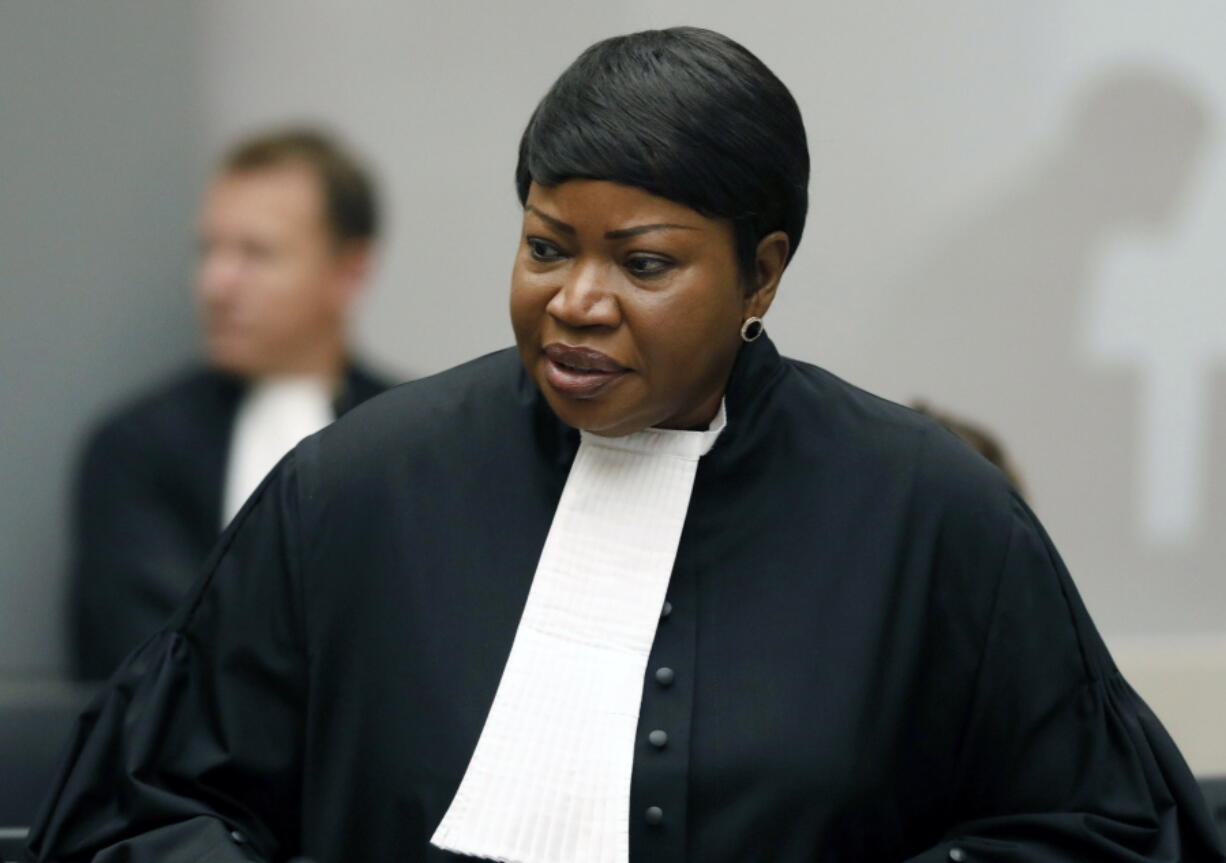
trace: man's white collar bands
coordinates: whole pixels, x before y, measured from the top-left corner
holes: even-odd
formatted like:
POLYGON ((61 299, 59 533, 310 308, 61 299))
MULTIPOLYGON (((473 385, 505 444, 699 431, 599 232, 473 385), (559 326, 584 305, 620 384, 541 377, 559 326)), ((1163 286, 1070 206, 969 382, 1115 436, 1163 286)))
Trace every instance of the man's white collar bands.
POLYGON ((248 387, 238 406, 232 429, 223 490, 221 526, 225 527, 275 464, 301 440, 332 422, 335 417, 328 384, 324 379, 307 376, 269 377, 248 387))

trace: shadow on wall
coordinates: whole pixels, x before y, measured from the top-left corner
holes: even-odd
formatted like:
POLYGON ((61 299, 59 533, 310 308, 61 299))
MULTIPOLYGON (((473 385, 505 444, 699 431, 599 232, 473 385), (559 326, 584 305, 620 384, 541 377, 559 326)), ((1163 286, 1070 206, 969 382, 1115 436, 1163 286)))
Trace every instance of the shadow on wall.
MULTIPOLYGON (((1117 571, 1177 572, 1176 577, 1204 580, 1226 551, 1226 538, 1211 538, 1206 531, 1187 531, 1178 543, 1159 543, 1144 522, 1148 484, 1139 472, 1150 462, 1142 448, 1153 444, 1144 431, 1146 364, 1161 363, 1163 358, 1137 350, 1127 363, 1104 364, 1092 361, 1088 333, 1101 332, 1102 299, 1111 295, 1098 283, 1103 257, 1119 244, 1169 238, 1182 217, 1210 135, 1209 109, 1199 93, 1159 68, 1121 67, 1090 84, 1075 104, 1059 137, 1019 176, 974 210, 935 250, 889 291, 880 335, 895 356, 907 356, 906 383, 918 395, 991 423, 1016 449, 1020 469, 1031 478, 1039 511, 1053 526, 1074 526, 1076 535, 1056 537, 1065 549, 1094 548, 1093 559, 1117 571)), ((1206 446, 1201 454, 1203 473, 1213 455, 1206 446)), ((1199 513, 1211 504, 1203 498, 1193 502, 1199 513)), ((1162 293, 1167 287, 1156 283, 1146 288, 1162 293)), ((1208 389, 1201 415, 1208 417, 1208 389)))

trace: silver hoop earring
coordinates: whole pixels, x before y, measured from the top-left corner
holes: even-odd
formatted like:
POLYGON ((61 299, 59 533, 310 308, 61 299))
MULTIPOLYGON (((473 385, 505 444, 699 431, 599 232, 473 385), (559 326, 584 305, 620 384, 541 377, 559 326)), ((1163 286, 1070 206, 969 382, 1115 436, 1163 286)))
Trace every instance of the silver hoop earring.
POLYGON ((741 338, 746 342, 752 342, 761 336, 764 331, 764 326, 760 317, 752 316, 745 320, 741 328, 741 338))

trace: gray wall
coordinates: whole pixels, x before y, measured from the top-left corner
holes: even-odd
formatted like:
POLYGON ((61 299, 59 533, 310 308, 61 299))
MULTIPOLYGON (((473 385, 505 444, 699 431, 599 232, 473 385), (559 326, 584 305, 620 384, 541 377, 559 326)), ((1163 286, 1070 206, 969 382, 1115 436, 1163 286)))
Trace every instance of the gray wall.
POLYGON ((185 303, 184 263, 192 254, 191 219, 201 162, 195 37, 189 12, 181 4, 77 2, 0 4, 0 629, 0 673, 10 676, 50 671, 61 666, 61 616, 65 505, 70 459, 86 422, 102 408, 188 355, 195 340, 190 308, 185 303))
POLYGON ((633 0, 598 4, 322 2, 225 0, 143 13, 136 28, 131 5, 72 16, 41 8, 0 29, 0 88, 33 119, 0 154, 5 185, 13 175, 33 205, 7 191, 0 202, 3 223, 4 483, 0 488, 6 661, 13 667, 48 667, 54 644, 63 458, 86 417, 113 393, 137 384, 188 350, 187 229, 203 162, 233 135, 270 122, 320 118, 341 128, 374 160, 386 184, 392 209, 389 242, 359 325, 359 339, 371 355, 392 369, 426 374, 510 342, 505 296, 518 220, 511 179, 517 137, 535 101, 579 48, 608 33, 688 21, 724 30, 760 54, 793 89, 807 120, 815 166, 810 227, 767 325, 781 348, 897 400, 921 396, 995 428, 1013 449, 1034 504, 1064 553, 1100 626, 1110 637, 1226 636, 1226 375, 1226 296, 1219 227, 1226 223, 1226 60, 1219 47, 1220 4, 1061 1, 1003 4, 950 0, 938 3, 633 0), (137 67, 138 99, 106 80, 137 67), (55 147, 26 136, 68 125, 55 147), (80 139, 96 125, 112 136, 87 149, 80 139), (15 83, 9 68, 37 67, 15 83))

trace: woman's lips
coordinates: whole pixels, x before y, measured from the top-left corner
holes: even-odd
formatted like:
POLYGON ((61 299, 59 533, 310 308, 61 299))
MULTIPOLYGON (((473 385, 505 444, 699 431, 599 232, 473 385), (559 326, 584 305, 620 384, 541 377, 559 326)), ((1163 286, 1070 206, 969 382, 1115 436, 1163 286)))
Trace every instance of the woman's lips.
POLYGON ((606 355, 593 349, 552 343, 543 348, 546 359, 546 380, 553 389, 565 396, 581 399, 594 398, 630 371, 606 355))

